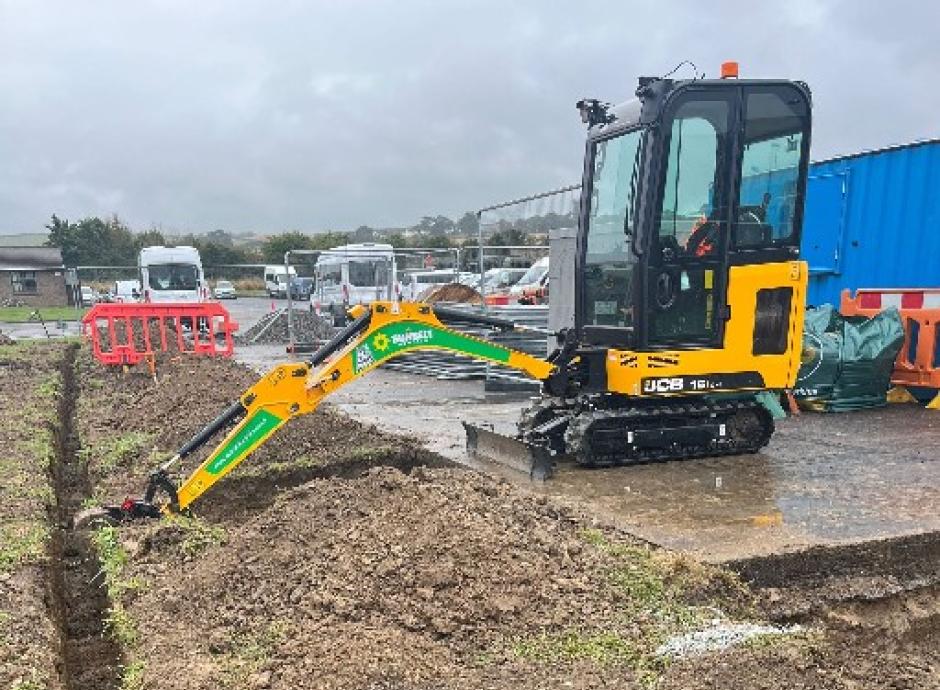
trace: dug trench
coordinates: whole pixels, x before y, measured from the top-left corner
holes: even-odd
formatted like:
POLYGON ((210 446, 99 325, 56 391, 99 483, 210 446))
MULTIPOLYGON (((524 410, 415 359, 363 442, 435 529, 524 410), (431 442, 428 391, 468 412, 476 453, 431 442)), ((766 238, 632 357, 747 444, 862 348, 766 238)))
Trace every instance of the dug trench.
POLYGON ((72 518, 92 492, 86 464, 81 461, 75 425, 75 409, 78 390, 75 381, 75 361, 77 346, 71 346, 66 349, 60 365, 60 391, 57 408, 57 422, 54 426, 55 454, 51 470, 55 495, 51 549, 52 553, 52 610, 60 625, 61 658, 60 677, 66 690, 107 690, 120 687, 121 648, 107 632, 105 624, 110 604, 101 582, 101 565, 88 531, 72 529, 72 518))

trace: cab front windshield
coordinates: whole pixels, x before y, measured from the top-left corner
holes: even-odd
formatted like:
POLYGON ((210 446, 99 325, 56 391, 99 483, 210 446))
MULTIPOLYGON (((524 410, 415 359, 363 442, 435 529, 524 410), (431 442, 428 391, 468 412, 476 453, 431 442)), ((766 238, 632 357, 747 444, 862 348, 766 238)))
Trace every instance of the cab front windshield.
POLYGON ((634 321, 633 290, 633 268, 635 258, 631 250, 633 200, 636 192, 638 164, 642 130, 634 130, 594 144, 585 258, 584 297, 585 323, 589 325, 618 326, 632 326, 634 321))
POLYGON ((160 265, 149 265, 148 270, 148 281, 150 289, 155 290, 196 290, 198 286, 198 267, 191 264, 162 264, 160 265))
POLYGON ((348 272, 350 284, 356 287, 383 287, 389 285, 389 262, 381 260, 351 260, 348 265, 348 272))

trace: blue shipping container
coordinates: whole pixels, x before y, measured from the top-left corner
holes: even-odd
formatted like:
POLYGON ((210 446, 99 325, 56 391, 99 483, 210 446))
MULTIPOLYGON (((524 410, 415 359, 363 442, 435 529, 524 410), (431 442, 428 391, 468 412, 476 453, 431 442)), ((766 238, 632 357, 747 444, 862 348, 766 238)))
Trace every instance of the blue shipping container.
POLYGON ((904 287, 940 287, 940 138, 811 163, 809 173, 801 252, 810 265, 808 305, 839 304, 841 289, 904 287))

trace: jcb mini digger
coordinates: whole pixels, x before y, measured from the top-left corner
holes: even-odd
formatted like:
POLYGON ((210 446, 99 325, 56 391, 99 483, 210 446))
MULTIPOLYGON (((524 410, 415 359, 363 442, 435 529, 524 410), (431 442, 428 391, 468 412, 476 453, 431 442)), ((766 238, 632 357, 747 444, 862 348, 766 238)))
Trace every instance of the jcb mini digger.
MULTIPOLYGON (((276 366, 152 474, 145 496, 103 510, 113 520, 182 510, 233 469, 293 417, 314 412, 324 397, 401 353, 422 349, 445 349, 526 372, 542 382, 542 395, 520 419, 518 437, 512 440, 532 457, 535 471, 544 473, 555 459, 565 455, 584 465, 606 465, 758 451, 773 433, 773 419, 752 393, 792 387, 799 362, 807 267, 798 254, 810 139, 810 93, 803 83, 774 80, 640 78, 635 99, 615 108, 592 99, 577 104, 588 127, 575 270, 575 326, 555 334, 559 346, 544 360, 466 335, 444 324, 471 321, 502 330, 515 325, 493 317, 419 303, 378 302, 351 310, 352 322, 305 362, 276 366), (170 479, 169 469, 230 426, 227 435, 180 487, 170 479), (165 490, 168 500, 156 502, 157 491, 165 490)), ((486 432, 470 428, 471 442, 484 443, 486 432)))

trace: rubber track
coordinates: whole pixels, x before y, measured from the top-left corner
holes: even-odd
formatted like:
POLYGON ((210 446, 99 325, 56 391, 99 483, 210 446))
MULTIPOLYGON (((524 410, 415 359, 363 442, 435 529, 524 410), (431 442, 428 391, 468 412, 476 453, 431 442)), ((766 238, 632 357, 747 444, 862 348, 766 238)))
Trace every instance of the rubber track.
POLYGON ((753 400, 722 400, 640 401, 632 405, 624 405, 622 399, 615 399, 614 406, 581 403, 556 405, 541 400, 524 413, 519 424, 520 437, 530 442, 539 442, 531 432, 533 427, 550 419, 553 413, 570 417, 563 439, 554 435, 541 441, 555 448, 565 447, 567 454, 583 466, 598 467, 648 463, 750 453, 757 452, 768 443, 774 430, 773 420, 765 407, 753 400), (729 433, 725 440, 699 445, 670 445, 657 448, 629 448, 627 432, 644 429, 669 428, 672 424, 685 425, 698 418, 708 424, 724 423, 729 433))
POLYGON ((567 451, 581 464, 587 466, 608 466, 657 462, 758 452, 769 441, 774 429, 772 419, 766 409, 754 400, 703 401, 668 402, 647 406, 619 409, 586 411, 571 420, 566 435, 567 451), (729 431, 728 440, 700 445, 673 445, 656 448, 628 448, 627 433, 643 429, 670 428, 670 422, 685 424, 697 419, 710 424, 725 423, 729 431), (735 438, 736 421, 743 421, 749 417, 758 423, 744 427, 750 436, 735 438), (599 438, 598 431, 607 432, 604 439, 599 438))

